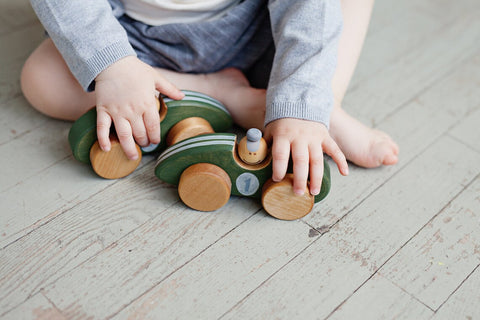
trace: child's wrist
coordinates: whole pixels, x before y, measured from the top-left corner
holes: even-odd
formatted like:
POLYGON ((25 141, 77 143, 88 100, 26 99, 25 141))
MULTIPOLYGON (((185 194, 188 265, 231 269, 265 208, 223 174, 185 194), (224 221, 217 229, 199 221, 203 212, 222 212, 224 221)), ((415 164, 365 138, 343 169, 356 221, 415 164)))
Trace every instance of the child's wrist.
POLYGON ((100 72, 95 79, 95 81, 100 81, 104 80, 109 77, 113 74, 120 73, 121 73, 125 72, 122 70, 128 70, 130 64, 135 62, 134 61, 139 59, 134 56, 126 56, 116 61, 100 72))

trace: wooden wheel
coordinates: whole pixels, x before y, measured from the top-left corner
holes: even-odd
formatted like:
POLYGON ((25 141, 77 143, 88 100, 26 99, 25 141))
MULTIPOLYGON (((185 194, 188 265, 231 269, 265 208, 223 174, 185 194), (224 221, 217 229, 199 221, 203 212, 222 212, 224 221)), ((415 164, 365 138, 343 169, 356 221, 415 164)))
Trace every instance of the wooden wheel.
POLYGON ((293 174, 287 174, 283 180, 279 182, 273 182, 271 179, 266 182, 263 187, 262 200, 262 204, 266 212, 276 218, 283 220, 293 220, 301 218, 308 214, 312 210, 314 203, 314 196, 312 196, 307 188, 303 196, 296 195, 293 191, 293 174))
POLYGON ((107 179, 115 179, 125 177, 134 171, 138 166, 141 160, 141 152, 140 148, 137 144, 138 160, 129 160, 126 156, 117 138, 112 136, 110 137, 111 143, 111 150, 108 152, 104 152, 100 147, 98 141, 96 141, 90 150, 90 158, 91 164, 95 172, 100 176, 107 179))
POLYGON ((201 211, 213 211, 219 209, 227 203, 230 197, 231 187, 231 182, 227 173, 222 169, 215 165, 207 163, 199 163, 191 166, 184 170, 180 177, 178 188, 178 192, 181 199, 186 205, 193 209, 201 211))
POLYGON ((203 134, 214 133, 213 129, 208 121, 202 118, 198 117, 190 117, 180 121, 171 128, 167 136, 167 145, 171 146, 172 145, 188 138, 203 134))

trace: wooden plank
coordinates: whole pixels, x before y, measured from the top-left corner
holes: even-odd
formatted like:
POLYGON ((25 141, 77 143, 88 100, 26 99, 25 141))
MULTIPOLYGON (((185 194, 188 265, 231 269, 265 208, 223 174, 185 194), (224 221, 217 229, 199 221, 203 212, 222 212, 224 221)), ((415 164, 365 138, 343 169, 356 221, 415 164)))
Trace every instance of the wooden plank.
POLYGON ((430 15, 437 19, 448 19, 448 17, 453 17, 453 19, 461 19, 465 14, 469 12, 478 10, 480 7, 480 3, 475 0, 459 0, 454 3, 448 0, 426 0, 424 1, 417 1, 416 4, 417 4, 415 9, 421 11, 426 14, 430 15), (448 15, 444 14, 448 11, 448 15))
MULTIPOLYGON (((68 209, 89 198, 94 194, 115 182, 101 179, 94 174, 90 166, 80 163, 72 158, 67 138, 71 123, 51 119, 41 115, 23 103, 23 99, 19 97, 20 105, 13 104, 4 110, 6 117, 1 120, 3 133, 19 137, 0 145, 0 151, 5 153, 0 162, 6 168, 11 167, 13 163, 18 170, 3 170, 0 182, 0 209, 2 213, 2 219, 0 223, 0 248, 5 246, 68 209), (39 186, 43 187, 40 193, 39 186)), ((150 172, 153 178, 153 156, 146 156, 142 161, 141 167, 150 162, 150 172)))
POLYGON ((2 73, 3 73, 5 66, 9 63, 15 60, 24 60, 38 45, 44 37, 44 31, 40 23, 35 23, 25 28, 22 28, 9 33, 5 35, 1 35, 0 38, 1 43, 8 43, 8 45, 2 47, 0 58, 0 65, 2 73))
MULTIPOLYGON (((429 19, 432 17, 444 23, 448 23, 462 17, 467 12, 475 11, 479 9, 479 3, 475 0, 460 0, 453 3, 447 0, 425 0, 421 1, 411 0, 406 0, 402 1, 376 1, 374 7, 371 24, 371 30, 373 34, 390 27, 395 24, 399 24, 408 28, 405 24, 405 20, 409 20, 409 17, 414 17, 416 12, 421 13, 424 19, 429 19), (448 15, 444 14, 448 11, 448 15)), ((396 34, 404 32, 409 29, 399 28, 397 32, 392 33, 391 39, 388 43, 394 42, 396 34)), ((411 32, 421 33, 425 30, 408 30, 411 32)))
MULTIPOLYGON (((4 65, 0 66, 0 106, 8 106, 10 100, 17 99, 22 95, 20 85, 20 76, 21 70, 26 58, 23 53, 22 56, 16 60, 10 61, 4 65)), ((1 52, 0 54, 0 60, 1 58, 1 52)))
POLYGON ((309 232, 310 228, 300 221, 288 222, 273 219, 260 214, 250 219, 214 244, 194 260, 156 286, 119 313, 114 319, 157 319, 161 317, 167 319, 216 319, 233 306, 238 301, 257 287, 273 273, 284 265, 301 251, 316 238, 309 232))
MULTIPOLYGON (((177 202, 176 190, 161 183, 153 174, 153 163, 131 174, 128 179, 118 180, 108 187, 113 182, 105 182, 105 189, 101 191, 99 187, 86 179, 78 184, 79 191, 85 193, 84 189, 94 187, 89 199, 76 205, 76 199, 71 200, 70 204, 73 208, 65 212, 61 211, 63 206, 57 204, 59 212, 53 212, 47 217, 39 207, 41 220, 31 227, 32 231, 0 251, 0 311, 6 312, 18 305, 63 274, 70 272, 81 263, 103 250, 111 250, 117 241, 146 222, 145 229, 153 226, 147 221, 153 217, 164 218, 163 212, 177 202)), ((62 188, 53 188, 50 196, 48 189, 51 185, 44 187, 40 184, 41 192, 37 184, 37 191, 18 189, 32 196, 36 193, 38 198, 44 197, 49 201, 55 201, 62 203, 62 188)), ((34 217, 37 213, 34 207, 25 212, 16 212, 17 220, 28 219, 31 213, 34 217)), ((177 218, 175 214, 184 209, 184 205, 178 205, 178 209, 164 217, 177 218)), ((45 176, 50 185, 54 183, 56 171, 45 176)), ((167 229, 169 223, 162 220, 164 227, 160 225, 157 230, 160 234, 167 229)), ((136 238, 137 246, 143 246, 143 242, 136 238)), ((179 235, 167 233, 174 238, 179 235)), ((125 260, 120 263, 128 263, 132 260, 125 260)), ((186 220, 182 215, 178 220, 186 220)), ((216 215, 211 215, 211 219, 215 219, 216 215)), ((73 183, 71 189, 78 185, 73 183)), ((69 168, 64 168, 65 174, 69 168)), ((118 277, 113 272, 112 277, 118 277)), ((152 253, 157 254, 156 248, 152 253)), ((188 231, 184 225, 184 232, 188 231)))
POLYGON ((27 0, 21 0, 14 2, 4 0, 0 0, 1 11, 0 18, 5 23, 9 23, 16 30, 12 30, 5 34, 0 34, 0 43, 9 43, 0 52, 0 106, 3 112, 0 122, 2 128, 0 132, 0 145, 23 134, 28 131, 43 124, 45 118, 36 111, 32 109, 22 95, 20 85, 20 75, 22 67, 27 57, 44 37, 43 32, 37 21, 27 0), (27 27, 19 28, 25 24, 31 24, 27 27), (31 12, 30 17, 26 12, 31 12), (27 22, 33 19, 32 23, 27 22))
POLYGON ((21 69, 25 61, 30 54, 38 45, 44 37, 43 29, 38 22, 27 27, 12 31, 4 35, 0 35, 0 43, 4 43, 9 45, 4 45, 0 51, 0 105, 3 106, 4 102, 17 98, 21 95, 20 84, 20 75, 21 69))
POLYGON ((429 106, 438 106, 440 112, 444 112, 449 116, 456 117, 456 112, 460 109, 467 111, 465 113, 461 112, 462 118, 468 116, 480 107, 480 98, 478 94, 478 89, 480 85, 480 79, 479 75, 480 67, 480 45, 474 54, 469 58, 459 64, 453 66, 452 73, 447 77, 442 78, 433 86, 414 99, 422 105, 429 106), (463 106, 468 106, 468 108, 464 109, 463 106), (453 77, 449 76, 453 73, 453 77))
POLYGON ((32 319, 41 320, 66 320, 66 318, 44 297, 42 293, 38 293, 20 305, 3 316, 0 317, 1 320, 28 320, 32 319))
POLYGON ((386 264, 379 271, 385 278, 389 279, 404 290, 434 310, 438 309, 447 299, 450 295, 477 266, 480 262, 480 235, 478 231, 480 227, 480 178, 478 178, 456 198, 433 220, 424 228, 386 264))
POLYGON ((477 268, 466 280, 460 287, 436 313, 432 320, 444 319, 476 319, 480 318, 480 297, 479 291, 480 283, 480 268, 477 268))
MULTIPOLYGON (((192 211, 180 203, 164 212, 158 212, 154 218, 148 221, 126 236, 118 240, 114 244, 93 258, 62 276, 49 286, 45 287, 46 296, 69 318, 94 316, 96 318, 107 318, 119 311, 138 297, 168 277, 195 257, 230 232, 260 208, 258 204, 246 198, 233 198, 226 206, 214 213, 192 211)), ((227 245, 223 250, 231 251, 227 245)), ((152 197, 149 192, 146 197, 152 197)), ((212 265, 208 264, 209 269, 212 265)))
MULTIPOLYGON (((450 134, 454 137, 460 140, 468 145, 472 148, 480 152, 480 131, 479 127, 480 119, 480 104, 476 111, 468 115, 463 121, 450 131, 450 134)), ((480 88, 480 75, 479 77, 478 88, 480 88)))
POLYGON ((480 167, 473 167, 469 164, 480 162, 480 155, 449 137, 442 137, 400 172, 389 180, 358 206, 348 216, 333 227, 317 241, 243 300, 226 315, 226 319, 251 318, 324 318, 351 295, 424 225, 448 203, 480 171, 480 167))
POLYGON ((33 175, 38 173, 59 161, 67 157, 71 154, 66 137, 71 124, 70 122, 57 121, 52 119, 48 119, 41 128, 29 132, 19 139, 12 140, 0 146, 0 152, 3 156, 0 159, 0 167, 7 168, 14 163, 19 170, 7 170, 3 171, 0 186, 0 191, 4 191, 33 175))
POLYGON ((433 311, 393 284, 381 276, 377 274, 370 279, 357 291, 328 318, 332 320, 339 319, 357 319, 361 320, 366 319, 372 320, 376 319, 380 320, 387 319, 414 319, 418 320, 423 319, 428 319, 433 315, 433 311))
MULTIPOLYGON (((335 166, 330 160, 332 188, 326 199, 315 205, 312 212, 303 219, 305 221, 319 230, 326 230, 340 218, 346 214, 372 192, 414 158, 436 139, 467 117, 480 106, 479 84, 475 81, 480 73, 480 56, 475 56, 456 66, 454 72, 431 87, 407 105, 380 123, 379 128, 386 131, 396 140, 400 147, 400 159, 398 164, 394 166, 367 170, 350 165, 350 175, 346 177, 341 176, 335 166)), ((361 105, 368 101, 360 101, 361 105)))
MULTIPOLYGON (((90 198, 96 193, 112 185, 115 181, 107 180, 97 177, 89 166, 79 163, 70 156, 35 175, 20 181, 14 186, 0 193, 0 211, 2 215, 0 222, 0 248, 4 247, 30 232, 36 228, 84 201, 90 198), (62 177, 60 181, 55 177, 62 177)), ((153 170, 153 162, 145 169, 148 174, 153 170)))
POLYGON ((0 107, 2 110, 2 117, 0 117, 0 147, 14 139, 17 139, 25 134, 42 126, 48 125, 51 126, 56 126, 54 121, 47 121, 47 117, 42 115, 28 104, 28 103, 22 95, 20 95, 6 102, 0 102, 0 107))
POLYGON ((0 6, 2 9, 0 12, 0 36, 5 34, 10 33, 21 28, 37 22, 36 16, 33 10, 30 5, 28 0, 17 0, 13 1, 7 0, 0 0, 0 6))
MULTIPOLYGON (((475 0, 460 0, 453 3, 447 0, 425 0, 421 1, 411 0, 406 0, 402 1, 375 1, 370 30, 373 35, 396 24, 401 25, 405 25, 405 20, 409 20, 409 17, 415 16, 415 12, 421 13, 426 20, 432 17, 440 21, 449 22, 457 19, 463 16, 467 12, 479 9, 479 3, 475 0), (448 15, 444 14, 448 11, 448 15)), ((401 28, 399 30, 391 35, 395 35, 406 30, 401 28)), ((416 30, 415 32, 420 33, 425 30, 416 30)))
POLYGON ((350 90, 344 101, 344 106, 362 106, 354 110, 354 114, 365 122, 374 124, 386 117, 399 107, 404 105, 414 97, 422 92, 441 78, 446 76, 450 71, 446 66, 453 65, 472 56, 478 52, 478 44, 480 40, 480 22, 478 18, 480 10, 470 12, 453 24, 444 27, 435 34, 430 41, 425 41, 419 46, 393 63, 367 79, 360 85, 350 90), (360 103, 367 100, 368 103, 360 103))
POLYGON ((350 85, 350 91, 364 81, 373 76, 381 70, 395 63, 399 59, 411 52, 416 50, 423 42, 436 37, 438 30, 455 19, 455 15, 446 15, 440 19, 427 15, 421 10, 419 10, 419 4, 430 1, 420 1, 409 0, 407 1, 376 1, 372 15, 371 24, 365 40, 364 46, 356 69, 350 85))

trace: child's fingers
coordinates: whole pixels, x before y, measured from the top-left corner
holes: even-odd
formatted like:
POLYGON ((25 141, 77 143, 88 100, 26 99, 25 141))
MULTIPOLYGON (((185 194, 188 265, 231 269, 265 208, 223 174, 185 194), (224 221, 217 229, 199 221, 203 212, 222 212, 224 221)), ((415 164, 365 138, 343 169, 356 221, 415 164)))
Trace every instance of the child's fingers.
POLYGON ((161 93, 173 99, 178 100, 179 100, 185 97, 184 93, 177 88, 157 72, 156 71, 155 85, 155 89, 159 91, 161 93))
POLYGON ((115 129, 120 143, 128 159, 132 160, 136 160, 138 157, 138 153, 136 148, 134 139, 132 133, 132 129, 129 121, 125 118, 121 118, 114 121, 115 129))
POLYGON ((349 172, 348 168, 348 164, 345 156, 333 139, 330 138, 325 140, 323 145, 325 153, 327 153, 334 161, 336 163, 339 170, 342 175, 346 176, 349 172))
POLYGON ((272 151, 272 179, 277 182, 283 179, 285 175, 287 170, 290 153, 290 142, 286 139, 280 137, 273 140, 272 151))
POLYGON ((103 111, 99 108, 97 108, 97 137, 99 144, 100 148, 104 151, 107 152, 110 150, 111 146, 109 136, 111 124, 112 121, 110 115, 104 111, 103 111))
POLYGON ((297 142, 292 144, 292 155, 293 167, 294 181, 293 190, 295 194, 302 195, 304 194, 307 183, 309 170, 309 162, 310 158, 309 154, 308 145, 302 142, 297 142))
POLYGON ((131 120, 130 119, 130 123, 133 136, 135 140, 140 146, 144 147, 149 145, 149 141, 143 117, 140 115, 131 120))
POLYGON ((160 143, 160 118, 158 110, 157 111, 156 106, 154 109, 150 109, 144 114, 143 118, 148 137, 149 142, 152 144, 156 144, 160 143))
POLYGON ((323 151, 319 144, 312 144, 310 147, 310 194, 314 195, 318 195, 320 193, 322 182, 324 169, 323 156, 323 151))

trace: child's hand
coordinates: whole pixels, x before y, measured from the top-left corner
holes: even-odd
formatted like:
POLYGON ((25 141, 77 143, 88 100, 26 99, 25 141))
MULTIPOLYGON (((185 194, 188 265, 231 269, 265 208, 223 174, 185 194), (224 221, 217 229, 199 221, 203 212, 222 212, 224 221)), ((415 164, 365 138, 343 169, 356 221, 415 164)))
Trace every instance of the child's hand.
POLYGON ((293 163, 294 185, 293 187, 296 194, 302 195, 307 185, 307 179, 310 178, 310 194, 315 195, 319 194, 321 187, 324 167, 323 160, 323 151, 331 156, 336 163, 341 174, 348 175, 348 166, 344 155, 335 142, 330 136, 327 128, 323 124, 311 121, 289 118, 275 120, 266 126, 265 134, 266 140, 273 140, 272 150, 273 170, 272 180, 279 181, 283 179, 287 170, 290 153, 291 151, 293 163))
POLYGON ((131 55, 116 62, 100 73, 97 77, 95 86, 97 115, 97 134, 99 144, 102 150, 109 151, 111 146, 109 138, 110 128, 113 122, 120 143, 125 153, 129 159, 134 160, 139 158, 135 147, 135 141, 141 146, 147 146, 152 143, 160 143, 160 122, 155 95, 157 90, 173 99, 181 99, 185 95, 165 79, 153 68, 131 55))

